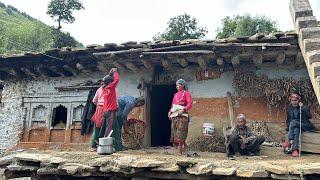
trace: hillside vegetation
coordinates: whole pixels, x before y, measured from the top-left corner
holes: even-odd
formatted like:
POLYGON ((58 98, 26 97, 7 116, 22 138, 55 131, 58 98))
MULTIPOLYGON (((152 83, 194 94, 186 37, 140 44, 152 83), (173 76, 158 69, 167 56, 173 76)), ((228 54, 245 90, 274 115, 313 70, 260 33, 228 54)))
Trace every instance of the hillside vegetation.
POLYGON ((58 30, 53 27, 49 26, 34 18, 24 13, 9 5, 7 6, 0 2, 0 54, 9 55, 9 54, 18 53, 29 51, 43 51, 54 48, 65 47, 82 47, 83 45, 74 39, 69 33, 65 33, 58 30))

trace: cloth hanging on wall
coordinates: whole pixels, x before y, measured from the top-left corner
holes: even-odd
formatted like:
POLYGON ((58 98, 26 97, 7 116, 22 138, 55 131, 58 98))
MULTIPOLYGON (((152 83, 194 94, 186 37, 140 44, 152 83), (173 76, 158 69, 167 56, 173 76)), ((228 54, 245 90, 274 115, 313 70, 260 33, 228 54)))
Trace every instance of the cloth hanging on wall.
POLYGON ((81 135, 89 134, 90 130, 90 129, 93 125, 92 121, 91 120, 92 117, 95 112, 96 108, 96 106, 92 101, 98 88, 92 88, 89 92, 86 103, 81 119, 82 120, 81 135))

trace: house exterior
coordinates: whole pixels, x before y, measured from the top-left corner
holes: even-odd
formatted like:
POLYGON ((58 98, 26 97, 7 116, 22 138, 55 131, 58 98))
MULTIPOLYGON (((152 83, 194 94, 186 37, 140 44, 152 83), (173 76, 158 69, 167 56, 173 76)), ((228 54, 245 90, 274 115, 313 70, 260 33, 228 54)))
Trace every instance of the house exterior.
MULTIPOLYGON (((147 125, 144 142, 145 146, 162 146, 169 145, 170 123, 166 118, 175 89, 175 81, 181 77, 188 82, 189 89, 193 97, 193 107, 190 111, 191 121, 189 125, 188 143, 202 134, 202 123, 213 123, 218 134, 222 132, 222 128, 230 126, 230 121, 237 113, 244 113, 249 121, 263 122, 267 124, 271 135, 276 142, 284 138, 283 132, 286 115, 285 106, 271 107, 266 99, 253 92, 239 93, 235 84, 235 78, 239 81, 238 70, 251 72, 258 77, 264 76, 271 80, 285 77, 298 81, 302 78, 309 79, 308 71, 304 62, 298 43, 297 33, 276 33, 271 35, 257 34, 251 37, 244 37, 206 41, 194 40, 158 42, 127 42, 120 45, 108 43, 103 46, 91 45, 83 49, 73 49, 69 48, 53 49, 42 54, 28 53, 19 56, 1 57, 0 64, 0 77, 3 82, 2 100, 0 110, 0 125, 2 130, 0 133, 1 149, 6 149, 17 145, 21 147, 61 147, 83 146, 87 144, 92 134, 81 135, 81 117, 86 103, 89 90, 98 86, 91 83, 99 80, 113 67, 118 67, 121 79, 117 90, 120 95, 144 96, 147 100, 145 105, 136 117, 145 121, 147 125)), ((319 122, 313 105, 312 110, 314 117, 313 121, 319 128, 319 122)))

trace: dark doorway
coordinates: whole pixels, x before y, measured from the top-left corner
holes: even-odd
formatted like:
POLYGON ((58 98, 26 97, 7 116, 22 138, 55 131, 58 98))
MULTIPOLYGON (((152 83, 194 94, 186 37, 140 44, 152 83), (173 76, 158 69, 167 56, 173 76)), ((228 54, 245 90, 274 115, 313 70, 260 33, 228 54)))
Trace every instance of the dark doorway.
POLYGON ((167 146, 171 145, 170 140, 171 126, 171 122, 170 122, 168 117, 167 116, 169 111, 171 107, 173 96, 176 91, 176 87, 173 83, 173 85, 154 85, 150 87, 150 100, 151 104, 150 109, 151 116, 150 114, 151 122, 151 146, 167 146))
POLYGON ((59 105, 59 106, 53 109, 52 123, 52 127, 59 129, 64 129, 66 127, 67 119, 67 108, 61 105, 59 105))

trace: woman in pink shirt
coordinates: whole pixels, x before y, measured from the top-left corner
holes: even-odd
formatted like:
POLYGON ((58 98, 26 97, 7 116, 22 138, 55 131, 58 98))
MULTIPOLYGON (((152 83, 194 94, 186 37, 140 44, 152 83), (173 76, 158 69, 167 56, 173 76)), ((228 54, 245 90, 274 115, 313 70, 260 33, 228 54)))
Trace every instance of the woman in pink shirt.
POLYGON ((171 139, 170 139, 173 144, 174 148, 175 147, 179 146, 179 149, 181 154, 186 151, 187 143, 186 145, 186 140, 188 132, 188 128, 189 118, 188 110, 190 110, 192 106, 192 98, 191 94, 187 89, 187 85, 185 80, 181 79, 180 79, 176 81, 176 87, 178 91, 178 92, 174 94, 173 100, 172 102, 172 106, 168 114, 169 119, 172 121, 171 126, 171 139))
POLYGON ((97 145, 98 136, 100 132, 101 127, 103 122, 103 118, 104 112, 103 113, 104 96, 103 91, 104 85, 102 85, 96 92, 94 97, 92 101, 96 106, 96 110, 94 114, 91 119, 94 123, 94 128, 91 141, 91 147, 90 151, 96 151, 97 145))

